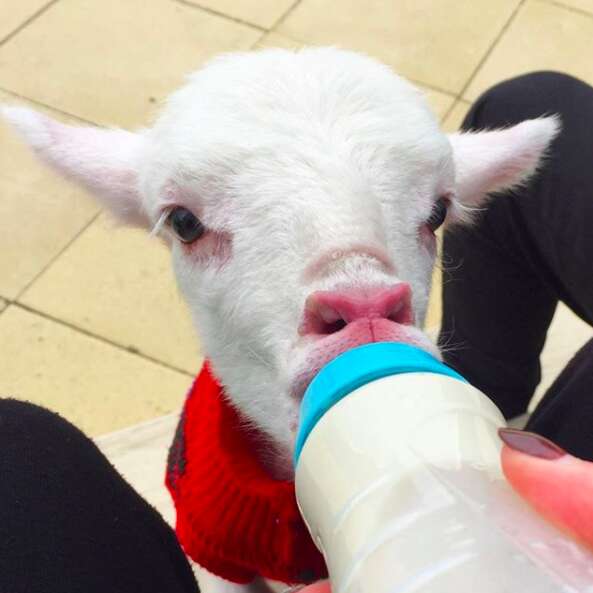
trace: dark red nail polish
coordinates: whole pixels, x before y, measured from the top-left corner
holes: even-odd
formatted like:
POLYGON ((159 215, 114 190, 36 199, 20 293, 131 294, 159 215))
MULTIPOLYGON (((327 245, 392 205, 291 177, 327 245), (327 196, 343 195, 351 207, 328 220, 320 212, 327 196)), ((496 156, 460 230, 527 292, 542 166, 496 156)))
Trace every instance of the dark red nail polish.
POLYGON ((498 433, 502 441, 511 448, 519 452, 535 457, 548 460, 554 460, 566 455, 566 452, 556 444, 544 437, 531 432, 523 431, 515 429, 503 428, 499 428, 498 433))

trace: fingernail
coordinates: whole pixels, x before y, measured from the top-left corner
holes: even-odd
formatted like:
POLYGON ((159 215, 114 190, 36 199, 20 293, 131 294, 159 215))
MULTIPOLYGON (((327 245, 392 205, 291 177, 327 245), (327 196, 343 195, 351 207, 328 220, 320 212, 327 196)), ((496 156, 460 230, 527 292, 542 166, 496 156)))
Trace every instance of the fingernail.
POLYGON ((519 452, 535 457, 548 460, 554 460, 566 455, 566 451, 551 441, 544 437, 531 432, 523 431, 515 429, 503 428, 499 428, 498 433, 502 441, 512 449, 519 452))

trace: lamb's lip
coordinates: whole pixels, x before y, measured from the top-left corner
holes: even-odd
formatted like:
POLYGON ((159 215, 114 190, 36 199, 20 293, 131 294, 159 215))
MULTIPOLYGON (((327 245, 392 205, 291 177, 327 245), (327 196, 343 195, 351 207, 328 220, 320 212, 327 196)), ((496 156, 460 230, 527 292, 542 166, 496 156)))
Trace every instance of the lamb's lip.
MULTIPOLYGON (((383 342, 387 341, 410 344, 425 350, 433 355, 438 355, 438 351, 425 334, 417 327, 400 324, 387 319, 381 319, 380 322, 385 325, 392 325, 394 329, 409 335, 402 339, 390 339, 390 338, 374 340, 362 341, 342 350, 338 349, 333 357, 329 357, 320 364, 298 373, 299 380, 294 382, 290 393, 293 398, 300 402, 303 398, 306 391, 310 384, 321 369, 324 366, 345 352, 359 346, 371 343, 383 342)), ((329 338, 334 338, 348 331, 349 325, 345 328, 329 336, 320 336, 315 338, 315 343, 318 347, 323 344, 323 341, 329 338)))
POLYGON ((291 390, 291 396, 295 399, 300 402, 304 397, 305 392, 316 375, 317 375, 318 371, 311 371, 311 374, 304 380, 298 382, 298 386, 294 386, 291 390))

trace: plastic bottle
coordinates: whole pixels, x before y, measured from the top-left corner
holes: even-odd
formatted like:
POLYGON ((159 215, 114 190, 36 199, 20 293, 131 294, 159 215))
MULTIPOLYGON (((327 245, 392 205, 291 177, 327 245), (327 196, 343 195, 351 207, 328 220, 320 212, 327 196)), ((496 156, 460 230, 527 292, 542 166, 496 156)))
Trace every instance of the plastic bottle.
POLYGON ((452 370, 423 351, 404 344, 376 343, 346 352, 324 367, 310 385, 303 399, 295 458, 297 503, 316 543, 326 558, 333 593, 593 593, 593 555, 538 517, 507 485, 500 468, 500 441, 496 430, 505 423, 501 413, 489 399, 452 370))

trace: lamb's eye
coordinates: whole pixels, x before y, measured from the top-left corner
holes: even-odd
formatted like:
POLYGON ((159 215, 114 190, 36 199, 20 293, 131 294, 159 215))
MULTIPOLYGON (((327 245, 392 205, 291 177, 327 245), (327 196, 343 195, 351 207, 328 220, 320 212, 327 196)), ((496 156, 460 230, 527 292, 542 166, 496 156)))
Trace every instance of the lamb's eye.
POLYGON ((198 239, 204 234, 206 230, 204 226, 196 216, 190 211, 183 207, 176 207, 171 210, 167 219, 167 222, 177 237, 184 243, 192 243, 198 239))
POLYGON ((448 209, 449 201, 447 198, 441 197, 435 203, 432 211, 429 217, 426 222, 429 229, 434 233, 444 222, 446 218, 448 209))

